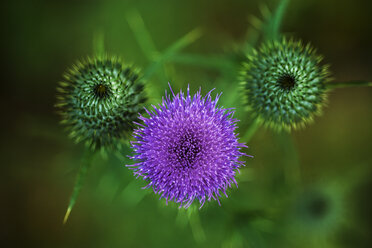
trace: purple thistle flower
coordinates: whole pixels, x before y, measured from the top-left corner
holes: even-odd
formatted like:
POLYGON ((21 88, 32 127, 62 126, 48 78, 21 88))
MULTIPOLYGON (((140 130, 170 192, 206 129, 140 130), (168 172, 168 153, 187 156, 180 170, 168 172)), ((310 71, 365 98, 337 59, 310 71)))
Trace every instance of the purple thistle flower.
POLYGON ((136 141, 131 142, 135 155, 130 158, 140 162, 129 166, 137 177, 141 177, 150 182, 145 188, 152 187, 155 193, 166 199, 166 203, 170 201, 180 203, 180 207, 188 208, 194 199, 198 199, 202 207, 206 200, 214 199, 219 203, 220 191, 227 196, 226 191, 233 183, 237 185, 235 175, 240 166, 244 166, 244 162, 238 160, 241 155, 248 156, 239 150, 247 145, 238 142, 235 131, 237 119, 233 118, 234 111, 217 106, 220 94, 213 100, 211 96, 211 91, 205 96, 201 97, 201 88, 194 96, 190 96, 189 87, 185 96, 182 90, 176 96, 170 87, 173 96, 172 100, 166 91, 161 105, 154 106, 152 111, 146 110, 150 118, 139 115, 144 124, 138 123, 133 135, 136 141))

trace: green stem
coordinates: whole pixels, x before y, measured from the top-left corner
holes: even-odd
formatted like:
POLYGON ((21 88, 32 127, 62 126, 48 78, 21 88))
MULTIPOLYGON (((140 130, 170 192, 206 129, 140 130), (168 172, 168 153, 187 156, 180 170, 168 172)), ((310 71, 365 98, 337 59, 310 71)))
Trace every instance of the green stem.
POLYGON ((63 224, 66 224, 73 207, 74 207, 76 200, 79 195, 82 185, 84 184, 87 172, 91 165, 91 163, 93 159, 94 154, 93 154, 88 151, 86 151, 84 156, 82 160, 82 164, 79 171, 74 187, 65 216, 64 217, 63 224))
POLYGON ((204 242, 206 239, 203 227, 202 227, 199 215, 199 210, 192 206, 188 209, 188 217, 191 229, 196 242, 200 244, 204 242))
POLYGON ((187 213, 185 209, 182 208, 178 210, 176 219, 175 220, 176 225, 182 228, 186 227, 186 226, 188 223, 188 217, 187 213))
POLYGON ((277 137, 278 141, 282 150, 282 154, 284 162, 284 173, 286 181, 288 185, 299 185, 301 182, 301 170, 298 152, 294 143, 293 137, 288 133, 286 132, 282 132, 277 135, 277 137))
POLYGON ((341 88, 354 87, 365 87, 372 86, 372 81, 350 81, 346 82, 334 82, 326 84, 326 87, 329 89, 341 88))
POLYGON ((255 119, 248 128, 246 132, 245 131, 245 135, 241 138, 241 142, 242 141, 246 143, 248 143, 256 132, 260 126, 261 124, 259 120, 260 119, 255 119))
POLYGON ((104 43, 104 35, 102 31, 100 30, 99 30, 95 32, 93 38, 93 53, 94 55, 103 56, 105 54, 104 43))

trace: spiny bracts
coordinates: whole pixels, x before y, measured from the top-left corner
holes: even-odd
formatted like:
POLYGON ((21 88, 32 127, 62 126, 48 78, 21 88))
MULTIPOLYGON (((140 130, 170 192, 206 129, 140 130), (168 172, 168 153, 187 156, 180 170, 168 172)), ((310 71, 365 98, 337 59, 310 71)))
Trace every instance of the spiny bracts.
POLYGON ((259 49, 247 54, 247 60, 243 63, 243 67, 241 73, 241 82, 244 89, 244 95, 247 106, 253 117, 257 118, 266 125, 276 130, 280 130, 284 129, 289 131, 294 128, 302 127, 307 123, 312 121, 314 116, 321 113, 321 108, 325 104, 326 96, 326 89, 325 85, 330 79, 327 65, 321 65, 322 57, 316 54, 315 50, 309 44, 304 47, 300 41, 288 40, 284 38, 280 41, 269 41, 261 45, 259 49))
POLYGON ((78 62, 64 74, 64 80, 58 88, 57 104, 56 105, 62 117, 62 123, 67 126, 70 132, 70 136, 77 142, 81 141, 94 150, 99 149, 113 149, 117 148, 123 138, 127 137, 129 133, 134 129, 133 121, 137 119, 138 113, 143 111, 143 104, 146 99, 144 92, 144 84, 138 81, 138 70, 121 62, 121 60, 115 57, 101 56, 89 58, 78 62))

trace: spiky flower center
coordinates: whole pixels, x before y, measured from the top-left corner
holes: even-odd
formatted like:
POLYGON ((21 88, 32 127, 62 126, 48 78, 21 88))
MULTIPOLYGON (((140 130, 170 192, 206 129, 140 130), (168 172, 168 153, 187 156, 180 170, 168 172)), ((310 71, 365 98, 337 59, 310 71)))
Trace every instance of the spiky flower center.
POLYGON ((188 168, 192 168, 196 159, 200 153, 202 149, 201 141, 197 138, 195 134, 190 131, 185 131, 181 136, 170 148, 169 150, 171 159, 174 159, 174 164, 176 168, 182 168, 180 169, 188 168))
POLYGON ((138 113, 143 112, 143 103, 146 98, 143 91, 143 84, 137 80, 138 76, 138 72, 135 68, 123 64, 120 60, 115 57, 104 57, 89 58, 80 62, 65 74, 65 82, 61 82, 60 86, 58 90, 60 93, 57 105, 60 108, 64 123, 71 129, 70 135, 77 141, 84 141, 91 149, 110 148, 116 149, 121 142, 123 138, 128 136, 133 127, 133 121, 136 120, 138 113))
POLYGON ((103 84, 98 84, 94 86, 93 92, 97 97, 102 99, 103 98, 107 97, 109 94, 109 87, 103 84))
POLYGON ((284 129, 289 130, 293 128, 304 126, 305 123, 311 122, 314 116, 319 114, 326 97, 325 83, 329 80, 329 76, 328 67, 320 64, 322 57, 317 55, 311 45, 303 46, 301 42, 289 41, 284 39, 281 41, 270 41, 263 44, 260 48, 247 55, 247 60, 243 67, 242 76, 242 82, 244 86, 246 102, 252 112, 253 118, 257 118, 266 125, 278 130, 284 129))
POLYGON ((284 73, 279 77, 277 81, 280 87, 285 90, 291 90, 296 84, 296 79, 294 75, 288 73, 284 73))

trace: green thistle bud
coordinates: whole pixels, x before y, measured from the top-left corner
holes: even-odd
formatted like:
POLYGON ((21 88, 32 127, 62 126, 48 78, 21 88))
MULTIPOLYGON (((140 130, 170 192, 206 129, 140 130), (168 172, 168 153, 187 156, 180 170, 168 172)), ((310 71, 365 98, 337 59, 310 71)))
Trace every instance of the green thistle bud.
POLYGON ((64 80, 58 88, 57 106, 63 118, 62 123, 66 125, 70 132, 70 136, 77 142, 81 141, 93 149, 114 147, 119 144, 119 140, 127 136, 129 132, 133 129, 133 121, 137 119, 138 113, 143 111, 143 104, 146 100, 143 89, 144 85, 138 81, 138 71, 132 67, 123 64, 120 60, 115 57, 100 56, 95 58, 88 58, 74 65, 64 76, 64 80))
POLYGON ((305 124, 313 120, 314 115, 320 114, 322 105, 325 103, 326 95, 326 89, 325 85, 330 79, 327 65, 320 65, 322 57, 316 54, 313 48, 309 45, 303 46, 301 42, 283 39, 282 41, 270 41, 264 44, 258 49, 247 55, 247 61, 243 64, 242 77, 242 84, 244 88, 244 95, 248 108, 256 118, 266 125, 278 130, 284 129, 289 130, 293 128, 301 127, 305 124))

